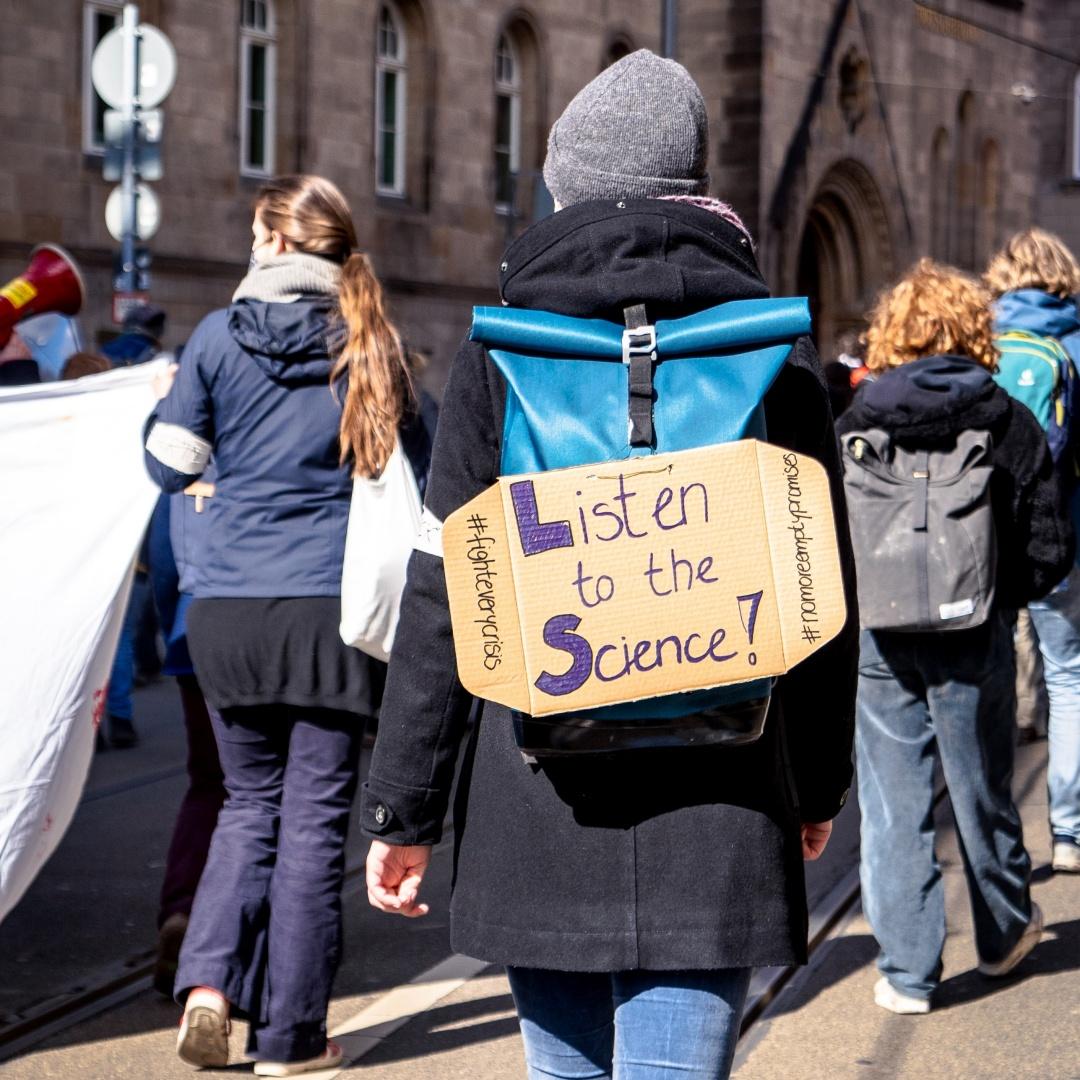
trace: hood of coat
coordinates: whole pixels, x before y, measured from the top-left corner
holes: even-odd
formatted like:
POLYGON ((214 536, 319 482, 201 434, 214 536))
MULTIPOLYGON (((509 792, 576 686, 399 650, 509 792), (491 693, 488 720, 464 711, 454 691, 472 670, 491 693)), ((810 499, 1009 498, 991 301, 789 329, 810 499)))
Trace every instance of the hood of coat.
POLYGON ((1009 397, 996 384, 988 370, 964 356, 930 356, 890 370, 872 382, 864 380, 852 406, 842 418, 842 430, 847 431, 881 428, 898 437, 906 437, 914 441, 947 439, 966 429, 985 430, 994 426, 1010 409, 1009 397))
POLYGON ((543 219, 524 232, 508 249, 500 269, 500 293, 505 304, 573 316, 602 318, 622 323, 624 307, 644 303, 649 321, 677 317, 731 300, 763 298, 769 295, 745 233, 722 217, 698 206, 662 200, 621 200, 582 202, 543 219))
POLYGON ((267 302, 246 298, 233 303, 228 310, 228 325, 231 336, 268 376, 279 382, 293 384, 327 381, 334 361, 335 347, 341 334, 335 327, 337 305, 334 299, 327 297, 312 297, 290 302, 267 302))
POLYGON ((995 330, 999 332, 1010 330, 1022 330, 1050 336, 1059 340, 1080 331, 1080 317, 1075 300, 1062 298, 1038 289, 1023 289, 1004 293, 997 301, 995 307, 995 330))

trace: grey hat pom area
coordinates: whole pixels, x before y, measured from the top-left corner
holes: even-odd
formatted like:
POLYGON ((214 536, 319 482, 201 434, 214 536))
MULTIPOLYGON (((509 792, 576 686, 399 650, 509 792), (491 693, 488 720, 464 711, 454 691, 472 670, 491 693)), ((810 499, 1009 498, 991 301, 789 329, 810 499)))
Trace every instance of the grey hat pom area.
POLYGON ((643 48, 624 57, 597 76, 576 95, 551 129, 543 175, 548 188, 562 207, 593 199, 652 198, 680 195, 700 195, 708 192, 708 122, 704 100, 696 83, 683 66, 643 48))

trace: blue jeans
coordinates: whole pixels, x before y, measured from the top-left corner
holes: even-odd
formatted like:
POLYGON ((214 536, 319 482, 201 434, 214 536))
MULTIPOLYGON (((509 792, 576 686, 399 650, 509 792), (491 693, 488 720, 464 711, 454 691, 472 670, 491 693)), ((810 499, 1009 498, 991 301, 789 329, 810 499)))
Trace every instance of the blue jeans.
POLYGON ((940 980, 945 928, 943 886, 934 848, 933 769, 939 756, 953 809, 973 913, 977 951, 982 960, 995 963, 1009 952, 1031 919, 1030 859, 1024 847, 1020 819, 1011 794, 1014 752, 1014 660, 1010 628, 999 614, 979 628, 943 633, 907 633, 861 632, 856 743, 861 818, 861 877, 865 912, 881 949, 878 966, 898 991, 913 997, 929 998, 940 980))
POLYGON ((326 1048, 326 1011, 341 950, 341 891, 344 873, 344 850, 351 805, 357 782, 363 717, 321 709, 268 706, 211 711, 227 796, 219 815, 181 951, 175 986, 181 1003, 191 988, 204 985, 219 990, 250 1022, 248 1055, 272 1061, 296 1061, 316 1056, 326 1048))
POLYGON ((1054 838, 1069 839, 1080 844, 1080 568, 1074 568, 1065 581, 1047 597, 1029 605, 1032 623, 1038 636, 1050 706, 1048 729, 1049 753, 1048 776, 1050 826, 1054 838))
POLYGON ((750 977, 750 968, 672 972, 634 971, 615 973, 572 973, 530 968, 507 968, 524 1041, 529 1080, 553 1078, 605 1080, 724 1080, 729 1076, 750 977))
POLYGON ((135 655, 135 644, 141 612, 148 598, 149 584, 146 574, 135 572, 107 689, 106 710, 110 715, 129 721, 133 719, 132 693, 134 681, 135 655))

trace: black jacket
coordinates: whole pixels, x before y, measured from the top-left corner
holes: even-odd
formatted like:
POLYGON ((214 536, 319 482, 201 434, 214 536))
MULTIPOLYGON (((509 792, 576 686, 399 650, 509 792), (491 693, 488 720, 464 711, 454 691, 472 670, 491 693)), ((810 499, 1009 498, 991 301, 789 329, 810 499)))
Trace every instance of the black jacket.
POLYGON ((863 382, 851 408, 836 422, 840 434, 871 429, 885 430, 907 448, 928 448, 951 444, 963 430, 985 430, 992 436, 994 468, 990 484, 998 551, 996 602, 1004 608, 1018 609, 1048 593, 1068 572, 1073 563, 1074 537, 1063 495, 1043 431, 1033 413, 998 387, 987 370, 964 356, 926 357, 889 371, 874 382, 863 382))
MULTIPOLYGON (((509 710, 486 702, 465 754, 455 810, 456 859, 451 912, 452 945, 457 951, 509 964, 571 970, 669 969, 784 964, 805 959, 807 915, 798 822, 827 820, 838 812, 850 782, 857 639, 854 579, 835 436, 819 362, 809 338, 796 346, 765 401, 769 440, 821 459, 832 477, 851 618, 840 637, 779 681, 762 738, 745 747, 636 751, 529 766, 517 750, 509 710)), ((737 229, 701 208, 659 201, 578 204, 535 225, 510 248, 501 272, 501 293, 510 305, 621 320, 623 307, 643 301, 650 320, 684 315, 727 300, 768 296, 748 245, 737 229)), ((440 560, 413 553, 371 771, 362 798, 362 825, 369 834, 397 844, 435 842, 440 834, 471 699, 457 680, 444 576, 440 560)), ((466 342, 451 369, 436 440, 426 507, 441 520, 493 483, 498 473, 506 385, 481 345, 466 342)))

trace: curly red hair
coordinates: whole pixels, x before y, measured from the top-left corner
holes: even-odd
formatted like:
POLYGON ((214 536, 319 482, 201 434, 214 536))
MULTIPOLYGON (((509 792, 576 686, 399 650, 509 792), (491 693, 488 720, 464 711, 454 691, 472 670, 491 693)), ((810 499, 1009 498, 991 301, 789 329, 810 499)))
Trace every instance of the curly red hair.
POLYGON ((894 286, 880 295, 870 316, 870 325, 864 337, 867 346, 866 365, 871 372, 879 373, 925 356, 951 354, 964 355, 993 371, 997 368, 998 351, 994 345, 990 293, 982 284, 957 269, 923 258, 894 286))

